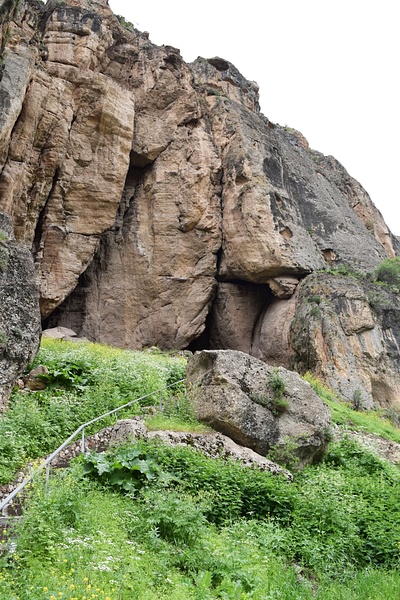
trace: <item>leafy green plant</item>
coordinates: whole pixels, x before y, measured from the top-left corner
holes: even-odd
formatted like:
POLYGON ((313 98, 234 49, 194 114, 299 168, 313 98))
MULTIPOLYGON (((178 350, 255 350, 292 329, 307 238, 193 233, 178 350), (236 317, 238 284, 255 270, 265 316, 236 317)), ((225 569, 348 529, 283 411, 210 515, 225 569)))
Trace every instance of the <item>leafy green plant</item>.
POLYGON ((116 15, 117 18, 121 26, 125 29, 132 32, 135 30, 134 26, 130 21, 126 20, 124 16, 120 15, 116 15))
POLYGON ((61 363, 56 367, 51 368, 47 374, 41 374, 37 375, 37 379, 41 380, 50 388, 63 388, 70 391, 71 390, 82 393, 84 389, 90 382, 90 366, 82 362, 78 362, 73 364, 67 363, 61 363))
POLYGON ((146 526, 155 531, 158 536, 176 545, 180 545, 193 546, 197 540, 200 532, 207 522, 205 515, 204 517, 205 506, 200 503, 194 501, 190 495, 180 493, 172 491, 167 494, 165 492, 151 491, 143 495, 144 509, 143 513, 146 526))
POLYGON ((286 387, 284 379, 279 372, 279 371, 276 367, 269 376, 268 379, 268 385, 273 389, 274 395, 275 400, 282 398, 282 397, 286 390, 286 387))
POLYGON ((84 473, 95 477, 104 484, 114 486, 123 490, 126 492, 133 493, 147 483, 161 476, 160 469, 158 465, 153 459, 149 458, 138 448, 124 446, 109 453, 91 453, 84 457, 84 473))
POLYGON ((297 454, 298 444, 294 438, 286 437, 283 444, 277 444, 270 448, 268 452, 268 457, 270 460, 283 466, 292 472, 298 471, 300 466, 300 460, 297 454))
MULTIPOLYGON (((153 391, 179 381, 185 375, 186 359, 161 353, 153 356, 146 352, 130 352, 96 344, 67 342, 43 338, 39 353, 32 364, 28 366, 27 372, 38 365, 46 365, 49 371, 48 386, 45 390, 27 393, 13 390, 8 411, 0 416, 0 484, 11 481, 16 471, 32 459, 43 456, 54 450, 81 424, 137 398, 148 396, 118 413, 118 418, 124 418, 139 414, 145 405, 159 404, 159 394, 152 395, 153 391)), ((90 426, 87 431, 88 435, 115 423, 116 416, 110 416, 90 426)), ((166 406, 175 394, 181 394, 182 385, 177 383, 163 393, 163 401, 166 406)), ((184 412, 184 400, 180 412, 184 412)))
POLYGON ((365 275, 363 272, 355 270, 346 264, 342 264, 338 266, 333 268, 327 268, 320 271, 321 272, 328 273, 332 275, 335 275, 351 277, 357 279, 364 279, 365 275))

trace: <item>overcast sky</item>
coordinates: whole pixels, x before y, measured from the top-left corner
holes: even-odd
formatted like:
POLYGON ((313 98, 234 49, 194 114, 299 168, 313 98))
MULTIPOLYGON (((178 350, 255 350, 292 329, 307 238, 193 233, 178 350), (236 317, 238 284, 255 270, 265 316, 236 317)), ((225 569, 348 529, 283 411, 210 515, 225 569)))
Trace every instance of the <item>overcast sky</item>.
POLYGON ((271 121, 296 128, 308 139, 311 147, 321 152, 335 156, 366 189, 394 234, 400 235, 400 197, 398 176, 400 156, 400 88, 398 75, 400 52, 398 8, 396 0, 334 0, 247 0, 241 3, 223 0, 202 0, 195 3, 179 0, 156 0, 137 2, 126 0, 108 0, 114 13, 122 15, 140 30, 149 32, 151 41, 159 45, 165 44, 179 48, 184 59, 189 62, 200 56, 206 57, 219 56, 231 61, 247 79, 254 80, 259 84, 261 110, 271 121))

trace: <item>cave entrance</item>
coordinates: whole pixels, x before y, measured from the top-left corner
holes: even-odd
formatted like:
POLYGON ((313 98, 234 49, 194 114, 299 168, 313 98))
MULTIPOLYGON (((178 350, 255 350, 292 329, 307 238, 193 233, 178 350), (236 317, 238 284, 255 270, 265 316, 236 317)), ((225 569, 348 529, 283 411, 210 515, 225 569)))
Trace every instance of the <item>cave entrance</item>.
POLYGON ((268 284, 257 284, 239 280, 233 281, 219 282, 214 300, 210 311, 207 317, 204 332, 188 346, 188 350, 193 351, 207 349, 232 349, 250 353, 259 324, 268 308, 275 299, 268 284))

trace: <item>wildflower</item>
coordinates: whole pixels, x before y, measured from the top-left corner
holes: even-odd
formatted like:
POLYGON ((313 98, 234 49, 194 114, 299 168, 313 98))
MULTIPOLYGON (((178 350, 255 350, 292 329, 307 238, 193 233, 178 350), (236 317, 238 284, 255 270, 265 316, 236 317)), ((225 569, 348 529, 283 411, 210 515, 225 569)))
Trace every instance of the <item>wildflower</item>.
POLYGON ((44 586, 43 588, 43 592, 47 592, 48 591, 48 587, 44 586))

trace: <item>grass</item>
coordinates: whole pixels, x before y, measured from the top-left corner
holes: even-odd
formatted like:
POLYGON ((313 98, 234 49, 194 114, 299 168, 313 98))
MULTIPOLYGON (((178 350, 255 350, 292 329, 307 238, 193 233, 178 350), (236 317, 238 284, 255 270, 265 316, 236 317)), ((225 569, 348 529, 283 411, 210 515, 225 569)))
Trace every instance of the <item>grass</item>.
MULTIPOLYGON (((182 358, 167 355, 125 351, 97 344, 84 343, 80 344, 55 340, 43 339, 38 356, 29 368, 42 364, 47 366, 49 373, 45 378, 47 386, 45 390, 27 393, 16 390, 11 396, 9 411, 0 417, 0 484, 11 481, 16 471, 33 459, 44 456, 56 449, 63 441, 83 423, 124 404, 182 379, 185 375, 186 361, 182 358)), ((118 413, 118 419, 140 414, 144 406, 159 404, 159 393, 135 402, 130 408, 118 413)), ((113 416, 98 422, 89 428, 89 434, 115 423, 117 417, 113 416)), ((176 393, 182 395, 184 386, 179 384, 163 393, 163 402, 167 404, 176 393)))
POLYGON ((78 459, 70 468, 53 474, 47 495, 41 478, 31 488, 17 542, 17 551, 11 560, 0 557, 0 597, 8 600, 101 599, 113 600, 200 599, 274 599, 303 600, 374 599, 397 600, 400 591, 399 554, 400 479, 398 470, 350 442, 333 445, 324 463, 317 467, 308 467, 290 484, 284 479, 228 461, 210 459, 189 448, 174 448, 158 443, 142 442, 136 446, 161 467, 159 478, 150 480, 133 494, 116 493, 110 485, 84 475, 82 461, 78 459), (275 512, 265 510, 275 504, 275 512))
MULTIPOLYGON (((331 444, 322 462, 295 473, 293 482, 229 460, 209 458, 189 447, 173 447, 157 441, 142 441, 106 452, 76 459, 70 467, 52 473, 47 492, 43 476, 38 476, 29 490, 18 531, 16 553, 7 557, 7 531, 0 536, 0 600, 210 600, 215 599, 230 600, 397 600, 400 596, 400 470, 353 442, 345 439, 331 444)), ((96 345, 45 341, 35 364, 44 363, 49 367, 48 389, 27 394, 13 393, 10 411, 0 419, 0 463, 3 475, 33 456, 42 456, 81 422, 108 409, 182 378, 186 361, 156 353, 131 353, 96 345)), ((400 431, 374 413, 354 411, 309 373, 306 378, 329 406, 337 423, 398 440, 400 431)), ((205 431, 196 421, 190 398, 178 384, 173 392, 162 397, 164 413, 147 414, 146 423, 150 429, 205 431)), ((144 404, 158 406, 158 395, 145 400, 144 404)), ((147 407, 137 403, 132 412, 144 413, 147 407)))
POLYGON ((169 430, 177 432, 202 433, 208 433, 213 431, 210 427, 198 422, 189 422, 183 418, 165 415, 161 413, 158 413, 145 418, 145 425, 150 431, 165 430, 169 430))
POLYGON ((400 443, 400 430, 385 417, 383 412, 375 410, 361 411, 357 411, 352 409, 349 403, 339 400, 333 391, 326 386, 309 372, 304 375, 304 379, 309 382, 316 392, 328 406, 331 412, 333 422, 339 425, 343 425, 350 429, 367 433, 371 433, 389 440, 400 443))

